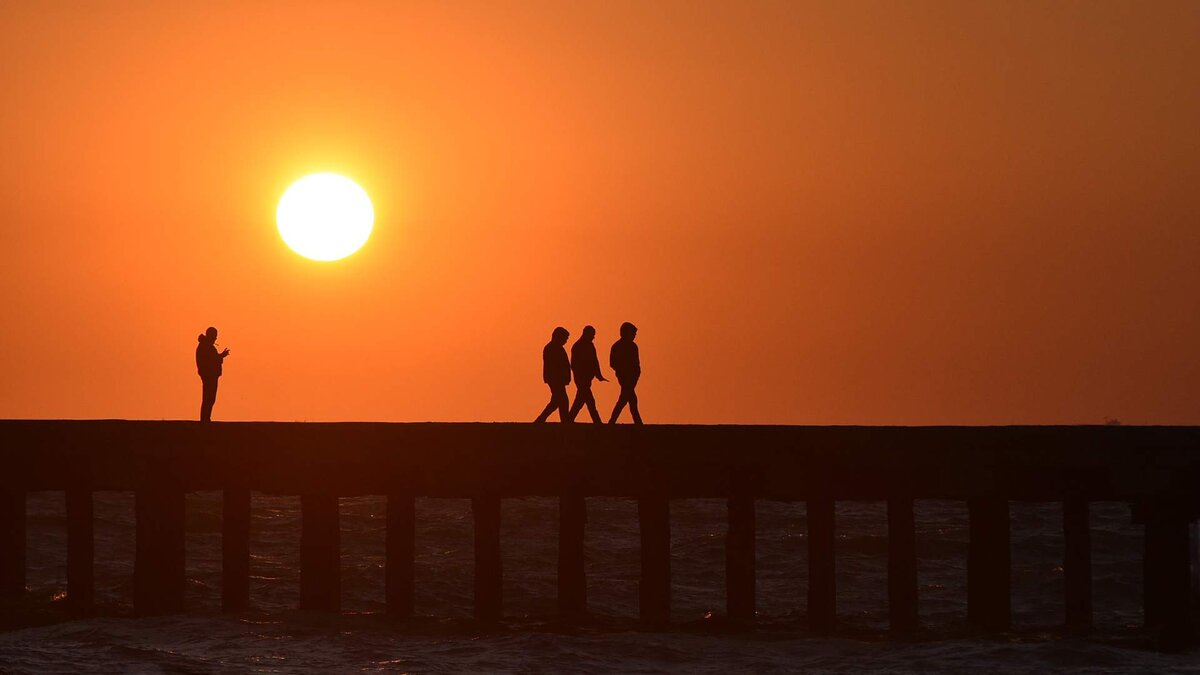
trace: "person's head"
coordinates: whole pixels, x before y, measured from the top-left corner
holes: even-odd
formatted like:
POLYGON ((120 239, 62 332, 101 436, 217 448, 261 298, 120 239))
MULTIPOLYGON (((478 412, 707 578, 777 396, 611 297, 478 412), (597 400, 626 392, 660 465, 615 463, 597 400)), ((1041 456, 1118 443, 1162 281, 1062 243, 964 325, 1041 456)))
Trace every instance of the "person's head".
POLYGON ((620 335, 622 339, 633 340, 637 332, 637 327, 630 322, 624 322, 620 328, 620 335))
POLYGON ((596 331, 594 327, 590 325, 588 325, 583 328, 581 335, 581 339, 588 341, 592 341, 596 335, 596 331))
POLYGON ((555 328, 552 334, 552 341, 560 345, 565 345, 569 337, 569 332, 564 328, 560 326, 555 328))
POLYGON ((215 327, 209 326, 205 332, 205 336, 209 339, 215 341, 218 335, 218 331, 215 327))

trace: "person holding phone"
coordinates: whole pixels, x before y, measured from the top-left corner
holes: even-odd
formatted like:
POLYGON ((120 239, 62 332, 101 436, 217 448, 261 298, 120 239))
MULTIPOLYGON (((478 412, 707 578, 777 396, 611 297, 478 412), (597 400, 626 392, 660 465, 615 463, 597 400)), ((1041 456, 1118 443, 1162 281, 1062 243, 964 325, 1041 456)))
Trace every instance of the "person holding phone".
POLYGON ((196 349, 196 364, 199 375, 202 381, 202 401, 200 415, 200 422, 210 422, 212 410, 215 403, 219 379, 223 371, 223 361, 231 351, 227 348, 218 353, 215 345, 218 333, 217 328, 209 326, 204 333, 198 336, 198 345, 196 349))

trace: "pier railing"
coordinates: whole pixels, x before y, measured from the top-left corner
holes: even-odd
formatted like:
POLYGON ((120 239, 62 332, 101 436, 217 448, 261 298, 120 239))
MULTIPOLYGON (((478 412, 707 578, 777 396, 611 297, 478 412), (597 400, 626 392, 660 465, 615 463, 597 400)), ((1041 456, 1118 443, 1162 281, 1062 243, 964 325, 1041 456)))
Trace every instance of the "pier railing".
POLYGON ((809 580, 807 611, 811 630, 828 633, 835 626, 835 500, 887 501, 889 618, 894 631, 917 627, 918 587, 913 505, 915 499, 966 500, 969 516, 967 619, 982 630, 1005 631, 1010 623, 1010 500, 1063 503, 1066 626, 1084 632, 1093 622, 1089 501, 1126 501, 1134 521, 1145 525, 1144 617, 1172 643, 1191 637, 1189 524, 1200 512, 1200 428, 1104 426, 924 427, 614 426, 496 423, 234 423, 0 420, 0 592, 10 595, 24 591, 25 492, 58 489, 66 493, 68 601, 78 613, 90 610, 93 594, 93 491, 116 490, 136 492, 135 611, 147 615, 184 610, 184 495, 191 490, 223 490, 223 608, 237 612, 249 606, 250 492, 301 495, 301 608, 335 611, 339 608, 339 496, 386 494, 386 603, 389 613, 402 618, 413 612, 414 498, 463 497, 472 499, 475 557, 475 615, 483 621, 502 618, 500 500, 506 497, 559 497, 558 607, 566 618, 587 613, 584 541, 587 496, 637 498, 641 540, 640 617, 651 628, 670 623, 670 499, 727 498, 726 577, 727 612, 732 622, 750 624, 755 618, 755 500, 807 501, 809 580))

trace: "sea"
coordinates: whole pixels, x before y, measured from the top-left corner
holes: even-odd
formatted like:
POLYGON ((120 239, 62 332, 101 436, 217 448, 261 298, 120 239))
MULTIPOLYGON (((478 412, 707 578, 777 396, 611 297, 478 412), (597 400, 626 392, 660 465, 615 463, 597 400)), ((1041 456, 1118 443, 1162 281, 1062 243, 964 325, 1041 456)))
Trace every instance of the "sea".
POLYGON ((612 498, 589 498, 586 547, 590 620, 576 626, 556 621, 557 500, 546 498, 505 499, 502 508, 505 621, 494 627, 472 621, 472 523, 469 499, 417 499, 416 618, 399 623, 384 616, 385 503, 382 497, 341 498, 342 613, 299 611, 299 497, 255 494, 251 511, 251 611, 232 616, 220 613, 221 494, 205 491, 187 496, 187 614, 150 618, 133 618, 134 494, 98 492, 95 499, 97 615, 73 621, 64 610, 66 585, 65 504, 61 491, 28 495, 28 591, 16 622, 9 611, 0 636, 0 673, 316 673, 437 672, 600 673, 853 672, 905 673, 1200 672, 1200 651, 1160 653, 1141 624, 1142 533, 1125 504, 1101 503, 1091 506, 1096 631, 1083 638, 1063 634, 1062 510, 1058 504, 1012 503, 1013 628, 1003 635, 978 635, 966 625, 967 512, 964 502, 919 500, 916 505, 921 631, 901 639, 887 635, 885 503, 837 503, 837 631, 827 638, 806 631, 806 516, 804 503, 757 501, 758 623, 751 631, 732 632, 724 619, 724 544, 727 511, 724 500, 672 500, 672 628, 659 632, 642 630, 637 621, 638 529, 636 501, 612 498))

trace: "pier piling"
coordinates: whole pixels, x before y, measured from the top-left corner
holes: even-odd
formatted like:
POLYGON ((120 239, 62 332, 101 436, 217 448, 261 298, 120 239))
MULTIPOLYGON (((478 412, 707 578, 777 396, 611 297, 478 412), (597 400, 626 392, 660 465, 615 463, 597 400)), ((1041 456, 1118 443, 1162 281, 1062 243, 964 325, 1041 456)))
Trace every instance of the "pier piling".
POLYGON ((887 508, 888 524, 888 583, 889 623, 891 631, 902 632, 915 630, 918 626, 918 585, 915 537, 914 500, 910 498, 893 498, 888 500, 887 508))
POLYGON ((135 498, 136 539, 134 573, 134 612, 143 616, 176 613, 183 610, 186 578, 185 542, 186 534, 185 492, 167 484, 150 486, 136 491, 135 498))
POLYGON ((728 528, 726 546, 726 594, 727 612, 731 621, 741 624, 754 622, 756 611, 756 559, 755 540, 756 536, 755 505, 753 497, 746 495, 739 495, 728 499, 728 528))
POLYGON ((671 600, 669 500, 664 494, 639 497, 638 506, 641 552, 641 577, 639 583, 639 615, 644 625, 650 628, 660 629, 668 625, 670 620, 671 600))
POLYGON ((385 591, 387 614, 393 618, 404 619, 411 617, 414 610, 415 501, 411 494, 393 492, 387 496, 385 562, 385 591))
POLYGON ((472 498, 472 508, 474 519, 474 546, 475 568, 474 584, 475 616, 477 620, 490 622, 500 620, 503 614, 502 599, 502 563, 500 539, 501 511, 501 502, 499 497, 489 496, 472 498))
POLYGON ((559 498, 558 593, 558 605, 560 616, 570 619, 578 618, 587 613, 587 599, 585 554, 586 501, 584 497, 576 495, 565 495, 559 498))
POLYGON ((1068 631, 1075 634, 1081 634, 1090 631, 1093 621, 1090 527, 1090 510, 1088 501, 1078 498, 1071 498, 1063 502, 1064 562, 1065 625, 1068 631))
POLYGON ((967 567, 968 621, 977 628, 989 631, 1006 631, 1010 628, 1011 606, 1010 593, 1011 579, 1010 524, 1008 500, 994 497, 980 497, 968 500, 969 542, 967 567))
POLYGON ((1194 637, 1190 603, 1191 570, 1188 514, 1177 504, 1151 504, 1143 506, 1143 519, 1145 523, 1144 586, 1144 619, 1147 627, 1159 629, 1162 646, 1170 651, 1190 645, 1194 637))
POLYGON ((300 609, 337 612, 340 608, 340 532, 338 502, 337 496, 325 494, 301 495, 300 594, 300 609))
POLYGON ((0 597, 15 597, 24 593, 26 580, 26 494, 24 490, 9 486, 0 486, 0 597))
POLYGON ((81 486, 65 490, 65 501, 67 525, 67 600, 72 612, 78 615, 86 615, 92 611, 94 600, 94 532, 93 493, 89 488, 81 486))
POLYGON ((836 622, 835 501, 830 498, 823 497, 808 500, 807 506, 809 571, 808 602, 808 614, 810 627, 815 633, 826 634, 834 629, 836 622))
POLYGON ((222 610, 226 612, 238 612, 246 610, 249 604, 251 491, 243 487, 223 490, 222 523, 222 610))

